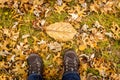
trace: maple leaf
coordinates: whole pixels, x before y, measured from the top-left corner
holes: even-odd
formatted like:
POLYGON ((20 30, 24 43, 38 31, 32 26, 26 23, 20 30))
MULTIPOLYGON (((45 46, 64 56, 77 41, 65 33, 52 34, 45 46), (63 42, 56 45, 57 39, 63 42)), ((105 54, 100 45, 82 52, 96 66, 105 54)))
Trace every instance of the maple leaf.
POLYGON ((57 10, 54 11, 59 13, 60 15, 63 10, 64 13, 65 10, 63 9, 67 6, 66 5, 64 2, 61 6, 56 5, 53 7, 57 10))
POLYGON ((59 58, 61 53, 59 51, 56 56, 55 54, 53 60, 54 63, 57 59, 58 58, 59 58))
POLYGON ((101 6, 101 12, 106 13, 109 11, 113 11, 112 7, 113 8, 114 1, 109 1, 107 2, 106 3, 102 8, 101 6))
POLYGON ((0 80, 4 80, 8 79, 12 80, 13 79, 12 76, 11 76, 7 74, 4 74, 4 73, 0 75, 0 80))
POLYGON ((115 40, 116 39, 120 39, 120 29, 119 25, 114 22, 113 22, 111 30, 113 32, 115 40))
POLYGON ((81 5, 76 4, 78 5, 74 7, 74 10, 77 12, 78 16, 83 17, 84 17, 86 13, 85 12, 86 9, 83 9, 79 6, 81 5))
POLYGON ((90 10, 95 12, 98 13, 99 7, 99 6, 95 0, 94 4, 91 4, 90 6, 90 10))
POLYGON ((36 5, 42 5, 44 1, 45 0, 31 0, 29 1, 33 1, 33 5, 35 6, 36 5))
POLYGON ((8 0, 0 0, 0 7, 4 7, 5 6, 4 3, 10 1, 8 0))

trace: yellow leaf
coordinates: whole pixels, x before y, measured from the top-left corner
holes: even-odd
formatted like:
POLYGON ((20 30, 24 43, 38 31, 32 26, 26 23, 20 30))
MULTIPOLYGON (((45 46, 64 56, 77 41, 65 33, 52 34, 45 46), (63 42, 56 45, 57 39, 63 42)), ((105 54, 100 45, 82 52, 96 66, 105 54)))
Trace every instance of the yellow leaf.
POLYGON ((61 53, 60 52, 56 55, 54 55, 53 62, 57 61, 57 58, 59 58, 61 53))
POLYGON ((86 49, 86 45, 81 45, 78 47, 80 48, 78 49, 82 51, 86 49))
POLYGON ((120 32, 120 28, 119 25, 114 22, 113 22, 111 30, 112 31, 114 36, 112 37, 115 39, 119 40, 120 38, 120 34, 119 36, 120 32))
POLYGON ((56 12, 60 13, 59 14, 63 11, 66 11, 63 9, 67 6, 66 5, 64 2, 63 5, 60 6, 56 5, 55 6, 56 12))
POLYGON ((44 2, 44 0, 30 0, 34 2, 32 3, 35 5, 42 5, 44 2))
POLYGON ((83 9, 79 6, 81 5, 78 5, 73 8, 76 10, 76 11, 78 15, 78 16, 83 17, 85 16, 85 10, 87 9, 83 9))
POLYGON ((50 25, 45 28, 46 30, 46 32, 48 35, 56 40, 63 41, 69 41, 73 39, 73 38, 77 32, 72 26, 70 23, 62 22, 57 22, 55 23, 50 25))
POLYGON ((63 0, 66 2, 71 2, 73 0, 63 0))
POLYGON ((95 3, 90 5, 90 10, 95 12, 98 13, 99 6, 95 1, 95 3))

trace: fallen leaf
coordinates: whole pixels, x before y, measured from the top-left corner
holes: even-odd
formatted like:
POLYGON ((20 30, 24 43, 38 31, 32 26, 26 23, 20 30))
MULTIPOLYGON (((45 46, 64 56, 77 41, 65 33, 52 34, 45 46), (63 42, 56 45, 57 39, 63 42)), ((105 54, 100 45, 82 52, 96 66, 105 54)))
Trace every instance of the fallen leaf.
POLYGON ((90 57, 92 60, 95 56, 95 54, 92 54, 90 57))
POLYGON ((9 37, 10 37, 11 33, 10 35, 10 30, 8 29, 3 29, 3 34, 9 37))
POLYGON ((76 11, 78 15, 78 16, 83 17, 84 17, 86 13, 85 12, 86 9, 82 9, 80 5, 75 6, 74 8, 76 11))
POLYGON ((73 39, 73 38, 77 32, 72 26, 70 23, 62 22, 57 22, 55 23, 50 25, 46 27, 46 32, 48 35, 56 40, 63 41, 69 41, 73 39))
POLYGON ((30 0, 34 2, 32 3, 35 5, 42 5, 44 2, 44 0, 30 0))
POLYGON ((63 9, 67 6, 66 5, 64 2, 61 6, 55 5, 56 12, 60 13, 59 14, 63 11, 66 11, 63 9))
POLYGON ((87 76, 87 80, 95 80, 99 79, 99 78, 91 73, 88 73, 87 76))
POLYGON ((42 40, 36 43, 40 45, 41 44, 46 44, 46 41, 42 40))
POLYGON ((81 45, 78 47, 80 48, 78 49, 82 51, 86 49, 86 45, 81 45))
POLYGON ((63 0, 66 2, 71 2, 73 0, 63 0))
POLYGON ((57 42, 50 42, 52 43, 48 44, 49 49, 53 51, 53 52, 57 52, 62 50, 62 48, 61 44, 60 44, 57 42))
POLYGON ((99 28, 103 28, 103 27, 97 20, 94 24, 94 27, 99 28))
POLYGON ((86 31, 88 30, 89 26, 86 24, 84 24, 81 29, 81 30, 86 31))
POLYGON ((102 9, 101 7, 101 12, 108 13, 106 12, 110 11, 114 12, 113 8, 112 10, 114 3, 114 1, 110 1, 106 2, 106 3, 102 9))
POLYGON ((62 5, 63 1, 61 0, 57 0, 57 3, 60 7, 62 5))
POLYGON ((78 14, 72 13, 69 14, 72 16, 70 20, 76 20, 78 18, 78 14))
POLYGON ((45 23, 47 21, 43 19, 42 19, 40 23, 42 27, 45 23))
POLYGON ((105 35, 111 38, 113 37, 113 36, 112 32, 106 32, 105 35))
POLYGON ((24 34, 26 35, 22 35, 22 39, 24 39, 28 37, 30 37, 30 35, 28 34, 24 34))
POLYGON ((90 5, 90 10, 94 12, 98 13, 99 5, 95 2, 93 2, 95 3, 90 5))
POLYGON ((56 55, 54 55, 53 60, 53 62, 56 62, 58 58, 59 58, 61 53, 60 52, 56 55))
POLYGON ((112 31, 114 36, 113 35, 114 38, 119 40, 120 38, 119 33, 120 35, 120 29, 119 25, 114 22, 113 22, 111 30, 112 31))

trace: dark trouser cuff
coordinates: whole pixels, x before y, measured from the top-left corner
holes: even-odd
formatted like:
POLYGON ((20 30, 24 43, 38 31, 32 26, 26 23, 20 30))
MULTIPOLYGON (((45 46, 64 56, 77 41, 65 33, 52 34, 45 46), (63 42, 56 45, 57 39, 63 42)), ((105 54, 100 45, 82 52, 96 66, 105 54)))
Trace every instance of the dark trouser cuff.
POLYGON ((76 72, 67 72, 63 74, 63 76, 62 80, 81 80, 80 77, 80 75, 76 72))
POLYGON ((30 75, 29 74, 28 80, 43 80, 41 75, 39 75, 35 73, 30 75))

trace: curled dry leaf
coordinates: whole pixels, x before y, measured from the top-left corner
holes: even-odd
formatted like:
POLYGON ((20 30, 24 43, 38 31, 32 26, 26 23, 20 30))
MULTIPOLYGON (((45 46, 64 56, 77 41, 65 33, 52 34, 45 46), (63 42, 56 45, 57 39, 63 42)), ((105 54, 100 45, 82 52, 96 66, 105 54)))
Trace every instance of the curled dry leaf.
POLYGON ((63 1, 61 0, 57 0, 57 3, 60 7, 62 5, 63 1))
POLYGON ((1 49, 0 54, 0 56, 6 56, 12 54, 10 53, 6 50, 2 51, 1 49))
POLYGON ((111 38, 113 37, 113 36, 112 32, 106 32, 105 35, 111 38))
POLYGON ((10 33, 9 29, 3 29, 3 34, 7 36, 8 37, 10 37, 10 33))
POLYGON ((89 26, 86 24, 84 24, 81 29, 81 30, 86 31, 88 30, 89 26))
POLYGON ((103 26, 97 21, 95 22, 93 27, 99 28, 103 28, 103 26))
POLYGON ((22 39, 24 39, 31 36, 29 35, 31 34, 24 34, 26 35, 22 35, 22 39))
POLYGON ((46 44, 46 41, 42 40, 38 42, 36 43, 38 44, 46 44))
POLYGON ((78 14, 72 13, 69 14, 72 16, 69 21, 74 20, 76 20, 78 18, 78 14))
POLYGON ((57 42, 50 42, 52 43, 48 44, 49 49, 53 51, 53 52, 57 52, 62 50, 62 48, 61 44, 60 44, 57 42))
POLYGON ((57 22, 55 23, 50 25, 46 27, 46 32, 48 35, 56 40, 63 41, 68 41, 73 39, 73 38, 77 32, 70 23, 62 22, 57 22))

